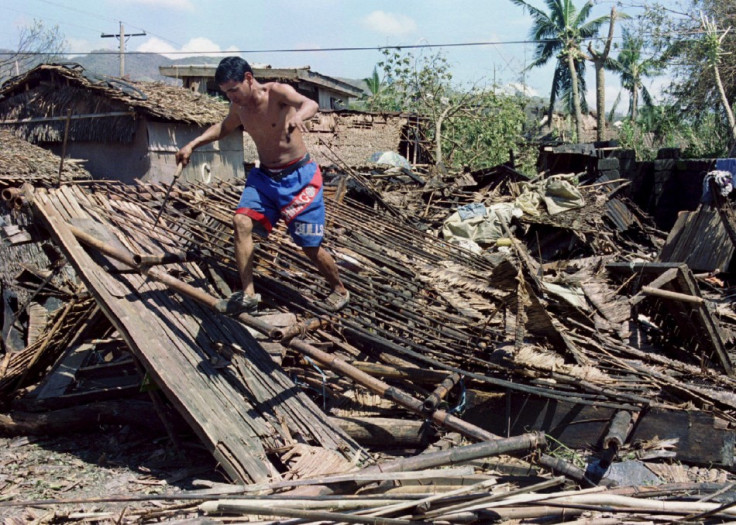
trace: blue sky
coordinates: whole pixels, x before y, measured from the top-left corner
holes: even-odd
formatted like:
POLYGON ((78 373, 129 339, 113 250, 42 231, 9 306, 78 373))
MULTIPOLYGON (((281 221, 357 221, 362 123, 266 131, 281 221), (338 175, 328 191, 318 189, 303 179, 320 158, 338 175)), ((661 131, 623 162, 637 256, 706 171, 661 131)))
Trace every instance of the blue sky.
MULTIPOLYGON (((35 18, 48 26, 57 25, 66 38, 69 52, 86 52, 99 49, 118 50, 117 38, 101 38, 101 34, 118 34, 121 21, 127 34, 144 32, 148 35, 128 38, 126 50, 174 53, 178 59, 191 53, 193 64, 199 52, 222 52, 249 51, 241 55, 251 62, 279 67, 311 66, 312 70, 331 76, 362 78, 369 76, 382 55, 376 50, 326 51, 331 48, 486 43, 494 44, 451 47, 442 49, 459 84, 501 85, 524 82, 532 94, 548 97, 553 66, 522 72, 534 53, 532 44, 516 43, 528 39, 531 21, 527 13, 507 0, 228 0, 3 0, 3 16, 0 20, 0 48, 16 48, 20 28, 30 25, 35 18), (269 53, 265 50, 295 50, 290 52, 269 53)), ((608 74, 607 100, 610 105, 619 91, 618 83, 608 74)), ((609 14, 612 1, 597 1, 592 17, 609 14)), ((594 87, 593 66, 588 65, 588 104, 594 105, 593 91, 594 87)), ((545 9, 543 0, 530 0, 533 5, 545 9)), ((415 52, 434 53, 438 48, 415 52)), ((620 110, 627 108, 623 101, 620 110)))

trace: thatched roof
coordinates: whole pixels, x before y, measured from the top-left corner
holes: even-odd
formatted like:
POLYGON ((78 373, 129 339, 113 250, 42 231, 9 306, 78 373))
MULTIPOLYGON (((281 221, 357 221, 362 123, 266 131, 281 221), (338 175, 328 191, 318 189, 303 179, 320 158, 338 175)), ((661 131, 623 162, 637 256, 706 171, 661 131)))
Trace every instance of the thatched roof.
POLYGON ((133 141, 141 118, 205 127, 225 119, 229 105, 221 100, 182 88, 158 83, 132 82, 89 74, 81 66, 74 64, 43 64, 23 74, 6 81, 0 88, 0 127, 13 129, 21 136, 34 143, 61 143, 66 133, 70 142, 129 143, 133 141), (68 131, 66 127, 66 117, 70 117, 68 131))
MULTIPOLYGON (((10 131, 0 129, 0 174, 0 187, 8 183, 15 184, 25 181, 43 179, 53 181, 57 180, 60 163, 60 158, 51 152, 17 137, 10 131)), ((85 169, 68 160, 63 165, 62 175, 63 179, 91 179, 92 177, 85 169)))
MULTIPOLYGON (((227 115, 228 105, 225 101, 179 87, 156 82, 136 82, 110 77, 94 75, 84 70, 83 66, 76 64, 42 64, 22 75, 9 79, 0 88, 0 105, 12 97, 41 84, 51 84, 57 89, 62 86, 78 88, 73 92, 78 96, 93 95, 97 98, 109 99, 116 106, 123 105, 135 112, 166 121, 175 121, 203 126, 210 125, 220 121, 227 115)), ((64 116, 65 112, 57 115, 64 116)), ((71 101, 66 101, 68 106, 71 101)))

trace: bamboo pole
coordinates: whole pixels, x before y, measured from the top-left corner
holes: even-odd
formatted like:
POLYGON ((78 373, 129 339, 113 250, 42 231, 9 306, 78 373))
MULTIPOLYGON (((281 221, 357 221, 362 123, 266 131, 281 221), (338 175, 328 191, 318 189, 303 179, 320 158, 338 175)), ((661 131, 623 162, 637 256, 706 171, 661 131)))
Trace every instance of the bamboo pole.
MULTIPOLYGON (((168 274, 153 268, 139 267, 130 253, 115 248, 101 241, 84 231, 70 224, 66 225, 79 241, 99 251, 104 254, 133 268, 139 269, 142 273, 155 280, 190 298, 214 309, 217 302, 215 297, 168 274)), ((280 330, 250 315, 243 313, 238 316, 239 321, 276 340, 281 339, 280 330)))
MULTIPOLYGON (((198 507, 204 512, 211 514, 226 513, 264 516, 265 515, 290 517, 313 520, 322 520, 332 522, 338 522, 383 525, 429 525, 429 522, 412 520, 403 520, 377 517, 357 516, 347 513, 315 510, 299 509, 281 506, 283 503, 270 504, 262 502, 241 502, 237 500, 226 500, 215 502, 207 502, 198 507)), ((289 505, 294 504, 290 500, 289 505)))
POLYGON ((497 484, 497 480, 494 478, 465 487, 441 494, 437 494, 414 501, 403 502, 385 506, 382 508, 368 512, 360 511, 356 514, 362 514, 368 516, 382 516, 404 510, 419 508, 428 508, 434 502, 439 500, 471 493, 476 492, 485 492, 491 487, 497 484))
POLYGON ((407 458, 402 458, 366 468, 361 472, 368 473, 376 471, 387 472, 411 471, 469 462, 473 460, 504 454, 525 454, 540 448, 545 448, 547 444, 544 434, 539 432, 533 432, 512 437, 493 440, 457 447, 449 450, 427 453, 407 458))
MULTIPOLYGON (((300 340, 290 341, 289 346, 333 369, 339 371, 375 392, 417 413, 423 413, 423 406, 422 402, 403 392, 358 370, 342 360, 300 340)), ((213 308, 218 299, 203 291, 154 268, 140 268, 130 253, 120 250, 100 241, 95 237, 68 223, 69 230, 83 243, 133 268, 138 268, 142 273, 184 295, 213 308)), ((497 439, 496 435, 464 421, 442 410, 436 410, 430 418, 436 423, 453 429, 468 437, 482 441, 497 439)), ((275 340, 283 340, 283 332, 267 323, 247 314, 239 314, 238 320, 275 340)))
MULTIPOLYGON (((422 401, 415 398, 398 389, 359 370, 338 357, 323 351, 298 339, 294 339, 289 343, 290 347, 328 367, 356 381, 375 393, 393 401, 402 406, 416 413, 421 414, 425 413, 422 401)), ((469 423, 443 410, 435 410, 430 417, 434 422, 457 431, 465 436, 481 441, 489 441, 499 439, 496 435, 469 423)))
POLYGON ((499 501, 516 495, 532 493, 550 488, 562 484, 566 480, 561 476, 525 487, 510 490, 503 493, 493 494, 457 504, 422 513, 422 515, 432 520, 439 519, 446 515, 471 509, 483 504, 499 501))
POLYGON ((642 286, 641 291, 642 294, 667 299, 700 305, 705 303, 703 298, 687 294, 655 288, 648 286, 642 286))

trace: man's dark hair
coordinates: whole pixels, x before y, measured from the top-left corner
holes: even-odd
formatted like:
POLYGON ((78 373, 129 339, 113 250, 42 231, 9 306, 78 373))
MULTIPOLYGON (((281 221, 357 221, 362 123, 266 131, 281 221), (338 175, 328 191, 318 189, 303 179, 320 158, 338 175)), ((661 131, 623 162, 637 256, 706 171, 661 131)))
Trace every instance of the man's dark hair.
POLYGON ((253 73, 252 69, 248 62, 241 58, 236 56, 230 56, 222 59, 218 65, 215 74, 215 81, 217 85, 221 85, 231 80, 238 82, 242 82, 244 79, 247 72, 253 73))

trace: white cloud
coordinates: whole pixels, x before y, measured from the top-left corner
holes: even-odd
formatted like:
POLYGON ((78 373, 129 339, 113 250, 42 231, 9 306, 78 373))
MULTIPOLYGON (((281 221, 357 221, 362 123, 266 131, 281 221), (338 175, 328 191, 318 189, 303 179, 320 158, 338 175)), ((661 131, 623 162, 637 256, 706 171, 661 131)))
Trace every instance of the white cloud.
POLYGON ((208 39, 203 37, 192 38, 179 49, 167 42, 155 37, 150 37, 143 43, 136 48, 136 51, 155 53, 161 54, 170 58, 181 58, 188 55, 193 56, 197 55, 216 56, 225 56, 231 54, 237 50, 232 46, 224 50, 220 46, 208 39))
POLYGON ((213 53, 222 51, 221 47, 213 42, 207 38, 203 37, 199 37, 188 40, 188 42, 183 45, 181 51, 194 53, 203 52, 213 53))
MULTIPOLYGON (((166 55, 178 51, 176 48, 169 43, 162 40, 156 37, 150 37, 137 47, 136 52, 156 53, 166 55)), ((174 58, 172 55, 170 58, 174 58)))
POLYGON ((194 11, 194 4, 189 0, 126 0, 128 4, 134 4, 141 5, 152 8, 156 8, 169 9, 179 11, 194 11))
POLYGON ((417 29, 416 22, 411 18, 403 15, 385 12, 379 10, 371 13, 366 17, 362 21, 363 26, 370 30, 389 36, 405 36, 414 33, 417 29))
POLYGON ((91 52, 92 50, 99 49, 102 47, 98 42, 94 44, 88 40, 75 38, 71 37, 66 38, 67 47, 70 53, 77 54, 85 54, 91 52))
POLYGON ((527 96, 531 97, 535 97, 540 96, 538 91, 532 87, 528 85, 522 84, 518 82, 511 82, 503 89, 510 94, 520 93, 527 96))

